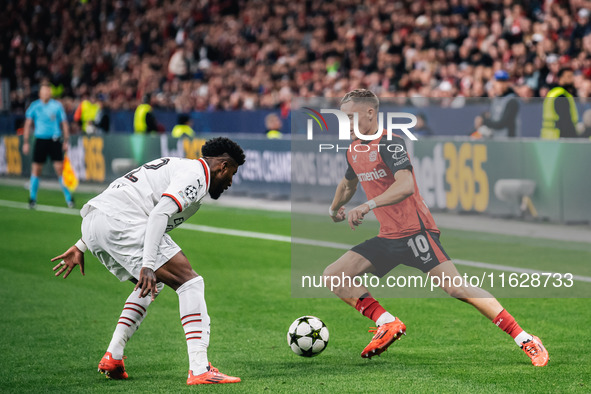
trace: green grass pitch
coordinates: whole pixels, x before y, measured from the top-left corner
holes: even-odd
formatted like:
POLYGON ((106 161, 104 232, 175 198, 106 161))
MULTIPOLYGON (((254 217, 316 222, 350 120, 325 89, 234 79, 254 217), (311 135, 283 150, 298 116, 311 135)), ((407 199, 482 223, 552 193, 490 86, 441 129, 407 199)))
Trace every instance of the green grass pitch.
MULTIPOLYGON (((0 392, 114 392, 163 393, 197 391, 220 392, 494 392, 591 392, 591 366, 589 353, 591 317, 589 299, 501 299, 505 307, 515 316, 523 328, 541 337, 550 352, 549 366, 536 369, 510 338, 468 305, 448 298, 423 298, 381 299, 383 306, 406 322, 408 335, 381 356, 368 361, 358 356, 372 336, 366 331, 373 323, 335 298, 291 298, 291 248, 289 243, 227 236, 177 229, 171 234, 205 281, 207 307, 211 316, 210 361, 223 372, 243 378, 240 384, 190 388, 185 384, 188 365, 184 335, 179 320, 177 293, 166 288, 149 309, 148 316, 128 345, 126 365, 130 378, 126 381, 108 381, 95 370, 107 346, 123 304, 134 285, 118 282, 90 253, 86 253, 86 277, 74 271, 68 279, 54 278, 49 260, 78 240, 81 220, 78 216, 0 207, 0 272, 4 280, 0 290, 0 335, 0 392), (294 355, 286 344, 286 330, 295 318, 309 314, 321 317, 331 331, 327 350, 316 358, 306 359, 294 355)), ((591 261, 591 247, 587 244, 562 244, 558 242, 481 235, 449 230, 442 241, 451 257, 492 263, 535 267, 536 260, 548 264, 548 254, 591 261), (526 245, 528 259, 516 261, 515 254, 519 244, 526 245)), ((205 225, 285 235, 290 235, 290 214, 205 206, 190 222, 205 225)), ((0 200, 26 201, 28 195, 22 188, 0 187, 0 200)), ((39 204, 65 206, 60 192, 40 190, 39 204)), ((92 196, 77 194, 78 205, 92 196)), ((317 247, 319 256, 329 253, 317 247)))

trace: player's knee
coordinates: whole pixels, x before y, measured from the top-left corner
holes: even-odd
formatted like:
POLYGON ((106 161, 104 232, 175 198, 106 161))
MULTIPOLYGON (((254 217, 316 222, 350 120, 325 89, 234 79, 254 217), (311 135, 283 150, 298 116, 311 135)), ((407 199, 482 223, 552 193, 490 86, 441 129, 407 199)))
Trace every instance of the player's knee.
POLYGON ((468 302, 469 296, 465 288, 463 287, 456 287, 452 286, 450 287, 445 287, 444 290, 452 297, 460 300, 466 302, 468 302))
POLYGON ((334 293, 338 295, 338 291, 342 284, 340 278, 342 277, 343 273, 342 269, 334 264, 331 264, 324 270, 323 275, 323 281, 324 287, 328 288, 334 293))
POLYGON ((198 277, 198 275, 193 271, 185 273, 183 275, 179 275, 172 278, 172 286, 171 287, 176 290, 177 289, 187 283, 198 277))
POLYGON ((332 265, 327 266, 323 272, 323 277, 326 278, 334 275, 337 274, 338 269, 335 269, 334 264, 330 264, 332 265))

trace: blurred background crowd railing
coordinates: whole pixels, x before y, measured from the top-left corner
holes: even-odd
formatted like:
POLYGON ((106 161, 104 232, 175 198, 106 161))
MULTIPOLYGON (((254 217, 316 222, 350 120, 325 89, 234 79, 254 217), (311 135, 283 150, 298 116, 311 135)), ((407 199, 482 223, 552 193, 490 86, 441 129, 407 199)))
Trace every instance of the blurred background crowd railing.
POLYGON ((154 108, 179 112, 233 110, 274 109, 286 119, 292 97, 339 97, 353 88, 370 88, 381 98, 446 97, 491 97, 494 71, 507 70, 514 90, 520 97, 543 96, 556 82, 560 67, 571 67, 575 72, 576 97, 591 97, 591 27, 588 1, 441 0, 437 1, 337 0, 328 2, 265 0, 146 0, 92 1, 56 0, 49 2, 34 0, 5 0, 0 18, 0 76, 3 80, 4 109, 18 116, 36 96, 40 80, 48 79, 70 115, 83 99, 102 99, 112 110, 133 110, 146 96, 154 108))

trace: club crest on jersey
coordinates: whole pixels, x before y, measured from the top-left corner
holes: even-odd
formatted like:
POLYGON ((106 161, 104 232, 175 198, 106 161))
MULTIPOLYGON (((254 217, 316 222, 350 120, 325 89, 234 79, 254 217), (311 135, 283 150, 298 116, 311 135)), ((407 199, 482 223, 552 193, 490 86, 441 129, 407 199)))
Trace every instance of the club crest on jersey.
POLYGON ((380 178, 386 177, 387 175, 386 171, 383 169, 378 169, 380 170, 373 169, 373 171, 362 173, 357 174, 359 181, 362 182, 371 181, 376 180, 380 178))
POLYGON ((378 156, 378 152, 376 151, 371 151, 369 154, 369 160, 370 162, 374 162, 376 161, 378 156))
POLYGON ((190 185, 185 188, 184 192, 188 199, 192 200, 190 201, 195 201, 196 197, 197 199, 198 190, 195 186, 191 185, 190 185))

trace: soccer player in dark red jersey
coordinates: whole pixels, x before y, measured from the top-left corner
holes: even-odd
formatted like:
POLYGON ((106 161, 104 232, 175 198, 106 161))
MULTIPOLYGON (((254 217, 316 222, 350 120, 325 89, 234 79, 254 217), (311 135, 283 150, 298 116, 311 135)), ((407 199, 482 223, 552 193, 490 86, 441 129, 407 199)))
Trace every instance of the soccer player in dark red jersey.
MULTIPOLYGON (((345 112, 351 120, 351 137, 353 141, 347 153, 348 168, 344 177, 337 187, 329 213, 335 223, 347 220, 352 229, 361 224, 365 215, 372 209, 380 224, 380 232, 377 236, 354 247, 325 269, 324 274, 326 280, 333 276, 353 278, 368 273, 382 277, 399 264, 415 267, 433 277, 438 277, 441 288, 451 296, 473 305, 477 310, 510 335, 531 359, 534 366, 545 366, 548 361, 548 353, 540 339, 522 330, 515 320, 490 293, 482 289, 464 284, 458 287, 449 278, 460 277, 459 273, 439 242, 439 231, 429 210, 420 195, 404 140, 395 134, 388 141, 386 133, 371 141, 359 140, 353 131, 354 114, 358 113, 358 131, 364 135, 375 135, 378 130, 378 116, 379 100, 373 92, 363 89, 348 92, 341 101, 341 111, 345 112), (346 213, 344 206, 353 196, 360 182, 369 200, 346 213)), ((376 323, 375 335, 360 355, 364 358, 370 358, 383 352, 407 330, 403 322, 388 312, 369 293, 367 288, 347 285, 347 281, 341 281, 342 285, 332 290, 337 296, 376 323)))

